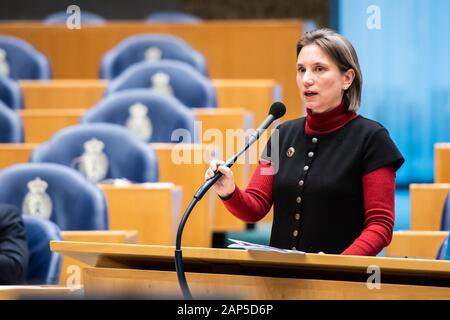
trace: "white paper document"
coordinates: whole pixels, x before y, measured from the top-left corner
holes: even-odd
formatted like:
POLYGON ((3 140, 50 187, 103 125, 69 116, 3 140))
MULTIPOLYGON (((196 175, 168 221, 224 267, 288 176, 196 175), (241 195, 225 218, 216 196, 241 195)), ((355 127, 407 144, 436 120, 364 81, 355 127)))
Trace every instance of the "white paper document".
POLYGON ((230 239, 227 239, 234 243, 228 245, 228 248, 238 248, 247 250, 260 251, 278 252, 283 253, 289 253, 304 254, 304 252, 302 251, 283 249, 273 247, 265 245, 262 245, 234 239, 228 238, 230 239))

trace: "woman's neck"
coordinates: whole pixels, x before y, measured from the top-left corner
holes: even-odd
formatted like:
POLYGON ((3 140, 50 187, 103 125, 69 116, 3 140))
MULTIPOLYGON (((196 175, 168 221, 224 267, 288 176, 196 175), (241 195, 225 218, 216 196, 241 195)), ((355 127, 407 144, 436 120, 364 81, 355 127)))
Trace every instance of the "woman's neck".
POLYGON ((343 102, 335 108, 323 113, 313 113, 311 109, 306 109, 307 114, 306 117, 306 121, 305 130, 306 134, 315 134, 317 135, 330 133, 337 130, 346 124, 350 121, 357 117, 357 115, 355 112, 347 111, 345 107, 343 102))

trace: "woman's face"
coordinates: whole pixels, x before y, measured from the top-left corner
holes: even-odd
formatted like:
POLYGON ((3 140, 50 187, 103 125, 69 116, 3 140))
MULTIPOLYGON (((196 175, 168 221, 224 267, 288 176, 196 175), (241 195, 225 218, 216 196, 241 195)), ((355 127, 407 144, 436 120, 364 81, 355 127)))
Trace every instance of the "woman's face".
POLYGON ((335 63, 321 48, 313 44, 303 47, 298 56, 297 63, 297 75, 296 80, 301 96, 307 109, 311 109, 313 113, 322 113, 330 110, 337 106, 341 103, 344 91, 346 88, 350 87, 354 77, 354 71, 351 69, 343 74, 335 63))

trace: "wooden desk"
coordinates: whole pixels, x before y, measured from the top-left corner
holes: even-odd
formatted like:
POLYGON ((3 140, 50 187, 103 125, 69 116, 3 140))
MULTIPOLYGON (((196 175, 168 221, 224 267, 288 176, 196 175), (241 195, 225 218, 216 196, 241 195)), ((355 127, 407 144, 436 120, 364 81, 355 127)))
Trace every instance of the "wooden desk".
POLYGON ((393 234, 393 238, 389 246, 385 248, 385 256, 390 257, 408 257, 430 259, 435 259, 439 249, 443 242, 448 237, 449 231, 395 231, 393 234))
MULTIPOLYGON (((24 107, 26 110, 37 109, 88 109, 94 106, 103 98, 105 89, 108 83, 106 80, 83 79, 75 80, 70 80, 56 79, 58 80, 40 81, 23 80, 19 82, 24 98, 24 107)), ((253 114, 255 119, 254 122, 257 126, 264 120, 267 115, 270 106, 274 100, 282 98, 279 96, 280 86, 274 80, 264 79, 214 79, 212 80, 217 92, 218 108, 244 108, 253 114)))
POLYGON ((30 157, 33 150, 39 144, 35 143, 11 144, 4 143, 0 143, 0 169, 2 169, 12 165, 23 163, 27 163, 30 157))
POLYGON ((435 178, 435 183, 450 183, 450 143, 438 143, 434 145, 435 161, 435 172, 434 176, 435 178))
POLYGON ((445 199, 450 189, 450 184, 438 183, 440 184, 411 184, 410 187, 411 211, 411 230, 439 231, 442 218, 442 213, 445 199))
MULTIPOLYGON (((307 254, 287 254, 270 252, 199 248, 183 248, 183 254, 187 280, 194 297, 252 299, 450 299, 450 261, 441 261, 410 259, 307 254), (381 288, 369 290, 367 280, 374 272, 367 272, 371 266, 378 266, 381 273, 381 288)), ((180 291, 174 269, 174 247, 62 242, 51 242, 51 249, 89 264, 92 268, 85 269, 85 292, 87 297, 93 297, 116 294, 143 297, 165 297, 180 298, 180 291)))
MULTIPOLYGON (((174 244, 177 226, 180 218, 181 202, 181 188, 171 183, 150 183, 124 186, 104 185, 98 185, 105 194, 108 205, 109 219, 109 225, 111 230, 137 230, 139 237, 138 243, 145 244, 154 244, 169 245, 174 244)), ((200 230, 206 234, 209 231, 201 229, 201 226, 193 226, 192 230, 200 230)), ((204 241, 201 245, 205 245, 204 241)))
POLYGON ((37 109, 33 110, 23 110, 19 111, 23 124, 25 139, 24 139, 26 143, 41 143, 50 139, 55 133, 64 128, 79 123, 81 115, 86 110, 80 109, 54 109, 56 110, 48 109, 37 109))
POLYGON ((150 24, 139 22, 113 22, 98 26, 85 26, 78 30, 69 30, 63 25, 47 25, 39 23, 0 23, 0 34, 16 36, 27 41, 48 57, 52 66, 54 79, 98 79, 101 59, 105 53, 127 37, 142 33, 164 33, 180 37, 205 56, 208 66, 210 79, 273 79, 282 85, 283 99, 287 106, 286 120, 298 117, 303 111, 295 80, 296 72, 295 46, 303 32, 303 22, 296 20, 276 20, 262 21, 218 21, 204 22, 200 25, 150 24))
POLYGON ((103 98, 105 89, 109 81, 98 79, 56 79, 54 80, 20 80, 19 85, 22 91, 24 100, 24 109, 28 110, 35 109, 88 109, 92 107, 103 98))
POLYGON ((80 299, 84 298, 84 293, 82 285, 77 287, 75 286, 61 286, 45 285, 41 286, 37 285, 24 285, 22 286, 0 286, 0 300, 35 299, 52 299, 56 300, 67 299, 80 299))
MULTIPOLYGON (((64 241, 98 242, 103 243, 122 243, 133 244, 137 243, 138 236, 137 231, 131 230, 126 231, 118 230, 91 230, 87 231, 61 231, 61 235, 64 241)), ((87 265, 81 262, 67 256, 63 256, 60 272, 59 282, 60 286, 75 287, 83 284, 83 280, 82 276, 83 274, 82 270, 89 265, 87 265)))
MULTIPOLYGON (((54 135, 55 133, 64 128, 72 125, 79 124, 81 117, 86 110, 80 109, 32 109, 30 110, 23 110, 19 111, 23 123, 25 135, 25 142, 30 143, 40 143, 46 141, 54 135)), ((253 124, 253 120, 250 113, 244 109, 235 108, 231 109, 203 108, 192 108, 193 111, 198 121, 201 121, 201 127, 200 138, 205 142, 210 144, 211 135, 204 137, 204 133, 209 129, 216 129, 220 131, 225 138, 227 129, 247 129, 251 128, 253 124)))

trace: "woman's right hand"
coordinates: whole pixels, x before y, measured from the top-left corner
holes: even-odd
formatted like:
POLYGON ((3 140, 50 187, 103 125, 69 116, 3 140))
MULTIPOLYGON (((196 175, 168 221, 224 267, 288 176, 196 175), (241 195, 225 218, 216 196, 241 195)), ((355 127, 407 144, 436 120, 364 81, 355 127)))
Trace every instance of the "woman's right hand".
POLYGON ((219 179, 212 187, 215 192, 222 198, 226 198, 234 192, 235 188, 234 178, 233 173, 229 167, 223 166, 224 161, 220 160, 212 160, 208 169, 205 174, 205 181, 206 181, 212 178, 217 170, 223 174, 219 179))

